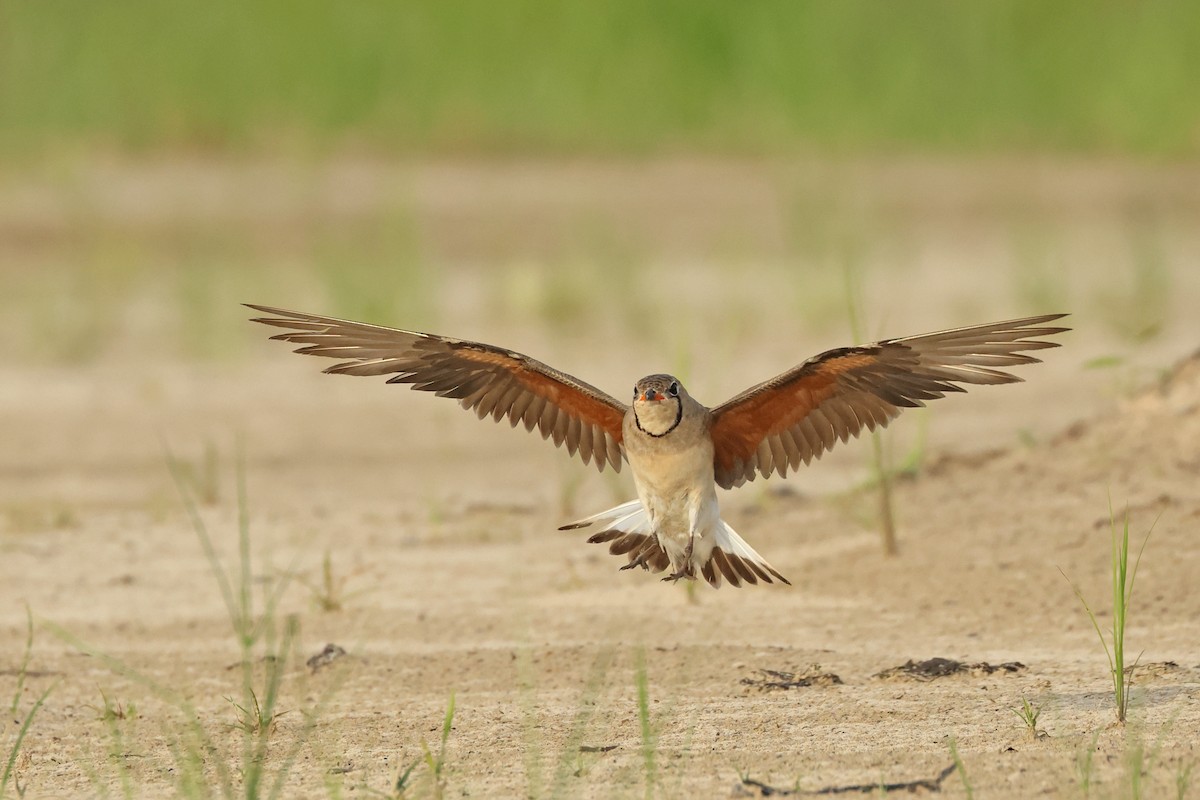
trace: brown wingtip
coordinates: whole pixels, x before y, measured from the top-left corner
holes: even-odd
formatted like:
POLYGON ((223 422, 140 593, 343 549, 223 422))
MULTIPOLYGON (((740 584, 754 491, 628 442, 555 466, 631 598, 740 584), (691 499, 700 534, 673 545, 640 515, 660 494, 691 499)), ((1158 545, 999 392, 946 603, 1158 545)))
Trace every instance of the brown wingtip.
MULTIPOLYGON (((243 306, 264 314, 273 315, 290 315, 295 313, 280 308, 258 304, 248 303, 242 303, 243 306)), ((258 318, 251 321, 261 321, 258 318)))
MULTIPOLYGON (((303 315, 275 307, 249 303, 242 303, 243 306, 269 316, 250 317, 248 321, 278 327, 287 327, 290 321, 303 318, 303 315)), ((270 337, 274 339, 283 339, 287 334, 270 337)))

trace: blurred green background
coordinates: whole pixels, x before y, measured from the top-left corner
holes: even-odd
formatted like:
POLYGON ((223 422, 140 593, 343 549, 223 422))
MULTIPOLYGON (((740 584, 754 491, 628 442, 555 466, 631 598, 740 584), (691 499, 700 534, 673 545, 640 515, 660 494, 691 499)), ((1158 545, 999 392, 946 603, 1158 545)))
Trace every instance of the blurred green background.
POLYGON ((1200 150, 1200 8, 1196 2, 1065 1, 751 2, 613 0, 603 3, 489 2, 331 3, 266 0, 187 3, 134 0, 9 2, 0 3, 0 139, 6 159, 67 146, 141 152, 169 149, 261 151, 284 147, 313 151, 350 143, 389 151, 499 153, 793 152, 797 149, 870 150, 1043 151, 1191 157, 1200 150))
POLYGON ((549 338, 626 337, 635 324, 661 349, 652 355, 682 373, 696 349, 718 341, 729 351, 780 329, 847 335, 849 293, 864 305, 869 335, 897 334, 912 327, 1063 308, 1094 313, 1111 340, 1095 344, 1093 355, 1159 338, 1200 295, 1195 276, 1200 189, 1200 2, 993 2, 628 2, 214 2, 0 0, 0 329, 14 361, 76 364, 141 356, 225 359, 248 348, 239 301, 267 302, 478 337, 531 323, 549 338))

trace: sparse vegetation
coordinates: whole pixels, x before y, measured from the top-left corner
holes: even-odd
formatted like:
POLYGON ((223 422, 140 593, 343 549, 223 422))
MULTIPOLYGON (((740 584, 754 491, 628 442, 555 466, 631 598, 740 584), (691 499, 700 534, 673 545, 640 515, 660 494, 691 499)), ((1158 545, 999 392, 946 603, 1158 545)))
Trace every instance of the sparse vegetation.
POLYGON ((33 627, 31 609, 26 604, 25 608, 26 616, 26 634, 25 645, 20 665, 17 671, 17 677, 13 697, 9 709, 9 715, 16 716, 23 694, 25 682, 27 676, 30 657, 32 653, 33 637, 33 627))
POLYGON ((1195 765, 1195 761, 1189 760, 1180 764, 1176 773, 1175 780, 1176 800, 1184 800, 1188 796, 1193 769, 1195 765))
POLYGON ((366 590, 351 592, 345 591, 351 575, 335 575, 330 549, 326 549, 322 559, 320 581, 313 581, 301 574, 294 576, 310 593, 311 599, 318 610, 327 613, 341 612, 350 598, 363 594, 366 590))
POLYGON ((1077 781, 1081 796, 1086 799, 1090 797, 1092 789, 1096 782, 1094 758, 1098 741, 1098 734, 1094 734, 1089 742, 1076 753, 1075 766, 1077 781))
POLYGON ((950 753, 955 769, 959 775, 963 784, 965 796, 970 800, 973 798, 973 787, 966 770, 965 765, 959 754, 955 738, 951 737, 948 744, 950 753))
POLYGON ((440 800, 445 789, 446 746, 452 729, 455 710, 455 695, 451 693, 443 720, 438 751, 435 757, 426 742, 422 741, 422 746, 425 762, 432 780, 434 797, 440 800))
POLYGON ((1012 708, 1010 709, 1025 725, 1030 738, 1034 739, 1038 738, 1041 733, 1038 727, 1038 722, 1042 710, 1033 704, 1026 698, 1022 696, 1021 700, 1022 704, 1020 708, 1012 708))
MULTIPOLYGON (((177 483, 185 484, 189 493, 188 497, 208 506, 216 505, 220 499, 220 460, 215 442, 210 438, 205 440, 200 457, 193 461, 185 461, 181 459, 173 459, 172 473, 177 483)), ((183 491, 183 486, 178 487, 183 491)))
MULTIPOLYGON (((19 727, 9 747, 3 771, 0 775, 0 800, 7 796, 7 789, 10 784, 15 788, 18 797, 23 797, 27 789, 20 782, 15 770, 24 740, 35 717, 54 688, 53 684, 44 690, 21 720, 19 727)), ((17 674, 16 684, 9 711, 10 716, 17 717, 23 695, 33 643, 33 625, 30 609, 26 605, 27 633, 24 652, 17 674)))
POLYGON ((1151 756, 1146 753, 1145 747, 1142 741, 1138 740, 1127 744, 1124 756, 1127 785, 1127 797, 1131 800, 1142 800, 1144 786, 1143 782, 1149 769, 1151 756))
MULTIPOLYGON (((224 698, 235 710, 235 720, 229 727, 240 730, 249 735, 267 738, 275 731, 276 721, 287 711, 279 712, 267 711, 259 701, 256 691, 252 687, 249 691, 249 705, 244 705, 229 697, 224 698)), ((273 676, 278 671, 272 671, 273 676)))
POLYGON ((649 705, 649 685, 644 648, 639 647, 635 652, 635 683, 637 691, 637 705, 641 736, 641 750, 644 785, 644 797, 648 800, 652 800, 658 781, 657 742, 658 736, 651 719, 649 705))
POLYGON ((116 700, 115 703, 101 687, 100 692, 102 701, 100 706, 90 705, 84 705, 96 712, 98 721, 106 722, 136 718, 137 714, 136 706, 132 703, 124 704, 116 700))
MULTIPOLYGON (((249 511, 242 459, 237 463, 238 531, 238 566, 227 574, 199 510, 194 486, 181 463, 168 454, 168 467, 223 598, 240 655, 237 665, 241 693, 238 699, 226 698, 235 711, 234 721, 224 726, 241 732, 241 750, 236 756, 219 746, 220 738, 205 725, 202 714, 185 694, 154 679, 126 663, 92 647, 60 626, 47 622, 47 627, 63 640, 116 673, 143 686, 179 713, 179 718, 168 739, 176 791, 184 797, 279 797, 287 784, 295 760, 313 732, 320 711, 328 697, 321 697, 314 708, 302 711, 305 720, 286 747, 272 748, 271 739, 277 721, 285 712, 277 708, 288 664, 293 657, 300 626, 295 616, 287 616, 281 631, 276 610, 288 583, 286 576, 269 587, 260 611, 254 600, 249 511)), ((128 796, 130 783, 126 769, 119 759, 121 730, 115 723, 133 709, 111 704, 102 691, 105 706, 100 715, 108 727, 111 744, 108 755, 128 796)))
MULTIPOLYGON (((522 690, 524 725, 527 796, 535 800, 542 797, 555 798, 569 797, 573 795, 571 779, 584 777, 590 765, 585 761, 585 739, 590 725, 598 709, 597 701, 613 658, 610 648, 601 648, 596 654, 580 692, 577 708, 567 736, 563 742, 553 763, 550 784, 545 788, 543 781, 545 771, 543 763, 544 735, 535 707, 534 682, 528 649, 520 652, 518 672, 522 690)), ((589 752, 603 752, 604 748, 589 748, 589 752)))
POLYGON ((1109 513, 1111 546, 1111 597, 1113 605, 1111 630, 1107 639, 1097 619, 1078 586, 1063 573, 1083 606, 1100 640, 1107 658, 1112 679, 1115 709, 1118 722, 1124 725, 1128 713, 1130 693, 1137 661, 1127 667, 1125 656, 1125 631, 1137 570, 1144 550, 1154 526, 1149 529, 1138 551, 1131 571, 1129 567, 1129 516, 1128 509, 1124 512, 1122 529, 1119 535, 1116 520, 1110 503, 1109 513))
POLYGON ((68 505, 58 501, 47 503, 14 503, 3 509, 8 530, 18 533, 36 533, 48 531, 73 529, 79 527, 81 523, 78 513, 68 505))
MULTIPOLYGON (((418 796, 442 800, 446 790, 446 754, 447 744, 452 730, 456 703, 454 693, 451 693, 442 722, 439 745, 436 754, 423 738, 421 744, 422 755, 412 761, 403 768, 394 785, 393 794, 381 796, 399 799, 408 797, 410 792, 420 790, 418 796), (423 762, 426 768, 423 782, 414 781, 414 771, 423 762)), ((371 792, 378 795, 383 793, 371 792)))
MULTIPOLYGON (((258 797, 261 789, 273 725, 279 713, 277 705, 287 662, 292 656, 300 622, 292 615, 286 619, 281 640, 279 636, 277 607, 289 583, 286 575, 268 590, 261 613, 257 611, 254 599, 249 512, 243 459, 239 456, 237 467, 238 533, 238 564, 236 572, 226 573, 195 502, 181 464, 168 454, 168 464, 193 527, 221 593, 240 652, 238 667, 241 678, 241 703, 230 701, 239 711, 237 726, 244 732, 240 770, 247 797, 258 797), (263 664, 262 700, 256 687, 255 662, 263 664)), ((276 787, 281 787, 286 780, 293 752, 276 774, 276 787)))

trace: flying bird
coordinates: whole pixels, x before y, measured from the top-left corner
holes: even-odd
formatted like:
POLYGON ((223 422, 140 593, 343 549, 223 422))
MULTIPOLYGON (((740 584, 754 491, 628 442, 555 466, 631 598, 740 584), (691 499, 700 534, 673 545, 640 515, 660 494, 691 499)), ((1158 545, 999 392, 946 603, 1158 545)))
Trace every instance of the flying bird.
POLYGON ((651 374, 635 382, 629 404, 526 355, 492 345, 257 305, 247 306, 266 315, 252 320, 287 331, 270 337, 298 345, 297 353, 338 359, 325 373, 390 377, 388 381, 457 400, 463 408, 533 430, 602 471, 607 467, 617 471, 628 461, 638 498, 564 526, 560 530, 594 528, 589 543, 609 543, 609 552, 628 559, 621 569, 672 570, 663 580, 702 578, 713 586, 789 582, 720 518, 716 487, 731 489, 760 476, 783 475, 821 456, 838 442, 887 425, 900 411, 975 385, 1012 383, 1023 380, 1000 368, 1039 362, 1025 352, 1059 346, 1041 339, 1070 329, 1050 324, 1066 315, 1050 314, 893 339, 826 351, 710 409, 693 399, 678 379, 668 374, 651 374))

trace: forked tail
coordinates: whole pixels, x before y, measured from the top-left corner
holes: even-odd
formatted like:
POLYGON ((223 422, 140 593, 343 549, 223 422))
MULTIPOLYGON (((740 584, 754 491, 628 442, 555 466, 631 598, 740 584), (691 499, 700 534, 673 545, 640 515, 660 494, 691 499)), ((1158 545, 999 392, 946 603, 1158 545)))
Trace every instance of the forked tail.
MULTIPOLYGON (((627 556, 627 562, 621 569, 630 569, 639 566, 655 573, 665 571, 671 564, 670 558, 661 545, 651 526, 649 516, 639 500, 632 500, 618 506, 563 526, 559 530, 573 530, 595 526, 601 529, 589 537, 588 543, 609 543, 610 554, 627 556)), ((708 553, 703 546, 698 546, 693 554, 694 566, 689 574, 695 575, 696 568, 704 579, 715 588, 719 588, 723 578, 736 588, 744 583, 756 584, 761 580, 766 583, 790 583, 747 543, 724 520, 719 520, 708 553)))

